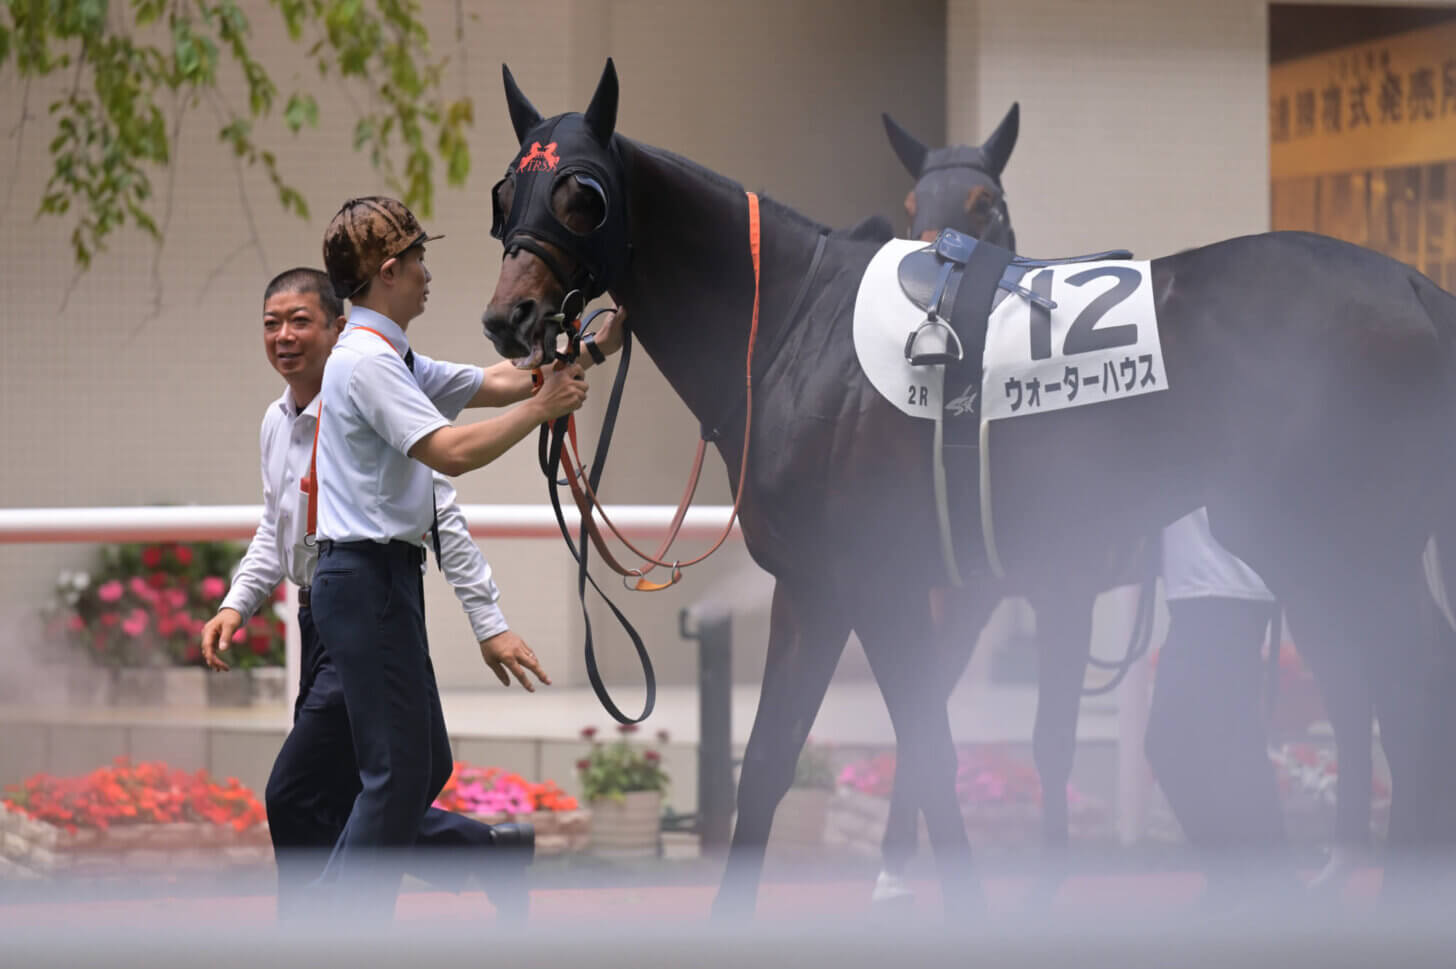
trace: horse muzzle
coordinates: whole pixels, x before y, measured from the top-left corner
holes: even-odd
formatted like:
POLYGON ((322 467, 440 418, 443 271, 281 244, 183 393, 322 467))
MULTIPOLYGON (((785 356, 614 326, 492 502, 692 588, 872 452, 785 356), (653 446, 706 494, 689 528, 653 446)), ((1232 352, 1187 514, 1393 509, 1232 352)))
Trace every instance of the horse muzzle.
MULTIPOLYGON (((552 312, 544 312, 540 303, 532 298, 518 302, 506 314, 488 309, 482 321, 485 334, 501 356, 512 361, 519 369, 533 369, 552 363, 558 355, 556 348, 559 335, 570 328, 569 324, 580 314, 580 308, 576 305, 552 312)), ((574 303, 570 295, 565 302, 574 303)))

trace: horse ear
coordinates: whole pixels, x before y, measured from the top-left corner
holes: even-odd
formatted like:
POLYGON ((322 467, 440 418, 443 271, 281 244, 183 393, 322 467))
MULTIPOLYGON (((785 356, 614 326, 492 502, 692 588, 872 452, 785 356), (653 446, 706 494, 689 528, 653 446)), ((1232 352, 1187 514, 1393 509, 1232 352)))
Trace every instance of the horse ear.
POLYGON ((618 105, 619 86, 613 60, 609 57, 596 90, 584 116, 586 125, 600 143, 605 146, 609 143, 615 128, 618 105))
POLYGON ((507 105, 518 142, 523 142, 527 134, 542 121, 542 116, 521 91, 508 67, 503 62, 502 69, 507 105))
POLYGON ((1006 115, 992 134, 981 147, 982 153, 987 162, 989 173, 999 178, 1015 145, 1019 131, 1019 102, 1014 102, 1006 115))
POLYGON ((882 118, 891 145, 904 166, 912 177, 919 178, 928 151, 927 147, 894 120, 887 113, 883 113, 882 118))

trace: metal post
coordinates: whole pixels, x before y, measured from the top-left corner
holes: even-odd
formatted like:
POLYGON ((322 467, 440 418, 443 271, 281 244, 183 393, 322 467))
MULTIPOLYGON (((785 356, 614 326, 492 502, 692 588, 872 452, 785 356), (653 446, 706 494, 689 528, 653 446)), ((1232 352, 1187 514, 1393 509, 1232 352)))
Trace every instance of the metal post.
POLYGON ((689 631, 688 622, 693 613, 685 609, 679 614, 682 638, 695 639, 698 645, 700 723, 699 728, 697 815, 701 851, 705 854, 726 850, 730 842, 735 800, 732 748, 731 717, 732 678, 731 671, 731 615, 726 611, 698 618, 696 632, 689 631))

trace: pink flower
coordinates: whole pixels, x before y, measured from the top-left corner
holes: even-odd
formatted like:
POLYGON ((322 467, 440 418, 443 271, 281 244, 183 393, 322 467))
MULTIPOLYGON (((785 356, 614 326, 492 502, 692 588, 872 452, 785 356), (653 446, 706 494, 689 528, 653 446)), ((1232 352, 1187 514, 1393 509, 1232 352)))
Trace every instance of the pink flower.
POLYGON ((121 582, 117 580, 112 580, 105 583, 98 588, 97 593, 100 600, 107 603, 113 603, 117 601, 122 597, 124 590, 121 582))
POLYGON ((171 588, 166 590, 162 595, 164 601, 168 608, 175 610, 180 610, 187 604, 187 595, 184 589, 178 588, 171 588))
POLYGON ((67 628, 73 632, 78 632, 84 629, 86 624, 80 615, 72 615, 67 622, 67 628))
POLYGON ((240 627, 233 635, 231 638, 231 642, 235 644, 241 644, 246 640, 247 636, 246 627, 240 627))
POLYGON ((159 601, 159 594, 139 577, 133 576, 127 584, 127 588, 138 598, 145 602, 153 604, 159 601))
POLYGON ((148 621, 147 613, 140 609, 134 609, 121 624, 122 630, 129 636, 135 638, 147 629, 148 621))
POLYGON ((583 727, 581 731, 581 736, 583 739, 590 740, 596 736, 597 728, 593 726, 583 727))
POLYGON ((200 587, 201 594, 206 598, 212 600, 221 599, 225 593, 227 587, 226 583, 222 578, 215 576, 210 576, 201 580, 200 587))

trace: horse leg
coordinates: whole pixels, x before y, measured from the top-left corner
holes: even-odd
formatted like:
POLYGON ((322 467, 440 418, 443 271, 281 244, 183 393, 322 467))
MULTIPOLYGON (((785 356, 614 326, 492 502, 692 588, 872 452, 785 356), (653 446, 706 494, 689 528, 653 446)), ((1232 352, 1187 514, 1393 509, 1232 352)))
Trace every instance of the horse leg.
MULTIPOLYGON (((941 668, 945 702, 964 673, 974 650, 979 634, 989 617, 990 604, 982 601, 983 597, 960 590, 937 588, 930 591, 930 611, 941 668)), ((903 877, 918 845, 919 805, 914 801, 911 786, 902 782, 898 770, 892 786, 885 833, 882 842, 882 869, 876 881, 872 899, 877 904, 909 903, 913 901, 913 894, 903 877)))
POLYGON ((874 602, 863 602, 853 623, 887 706, 895 730, 897 751, 901 754, 896 771, 896 784, 905 783, 923 812, 940 879, 944 905, 949 918, 962 918, 970 911, 978 911, 984 906, 980 886, 971 867, 971 850, 955 789, 957 758, 949 723, 945 688, 935 653, 930 617, 924 592, 913 587, 884 589, 874 602))
MULTIPOLYGON (((1421 620, 1423 585, 1418 583, 1413 568, 1375 568, 1359 576, 1326 583, 1323 589, 1301 589, 1293 596, 1285 598, 1296 642, 1321 643, 1320 649, 1339 650, 1333 655, 1360 656, 1380 727, 1381 741, 1391 772, 1392 799, 1384 896, 1389 900, 1416 887, 1409 879, 1419 861, 1419 849, 1428 846, 1433 809, 1430 801, 1433 788, 1429 761, 1428 732, 1434 722, 1429 702, 1430 638, 1421 620)), ((1340 790, 1341 802, 1362 789, 1352 780, 1348 790, 1340 790)))
POLYGON ((1070 581, 1039 588, 1027 595, 1037 616, 1038 676, 1038 696, 1033 738, 1033 757, 1040 780, 1042 796, 1043 869, 1033 893, 1033 902, 1049 905, 1067 872, 1069 836, 1069 811, 1067 791, 1076 752, 1077 728, 1090 646, 1093 608, 1097 592, 1082 583, 1070 581))
POLYGON ((713 905, 713 917, 746 919, 753 914, 767 843, 775 810, 792 783, 797 762, 847 640, 850 623, 843 610, 824 589, 789 586, 781 579, 775 586, 771 610, 770 637, 758 707, 743 761, 737 795, 737 818, 721 885, 713 905))
POLYGON ((1368 855, 1371 833, 1371 806, 1373 791, 1373 713, 1362 655, 1349 649, 1331 648, 1335 645, 1316 641, 1301 651, 1315 677, 1334 736, 1338 758, 1334 841, 1326 864, 1310 883, 1311 889, 1338 891, 1346 879, 1368 855))

